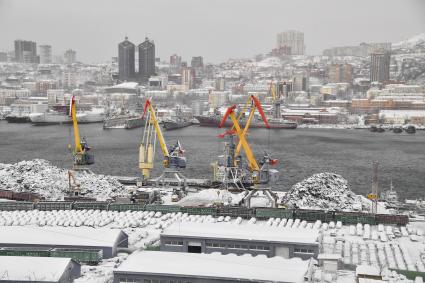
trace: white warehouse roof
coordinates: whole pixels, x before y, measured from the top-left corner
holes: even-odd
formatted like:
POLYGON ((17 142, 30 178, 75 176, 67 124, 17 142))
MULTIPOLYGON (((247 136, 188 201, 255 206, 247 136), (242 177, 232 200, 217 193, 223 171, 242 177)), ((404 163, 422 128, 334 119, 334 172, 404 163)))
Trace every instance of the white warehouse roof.
POLYGON ((207 238, 234 239, 258 241, 281 242, 299 244, 313 244, 318 243, 319 231, 315 229, 299 228, 288 228, 252 225, 235 225, 228 223, 210 223, 206 222, 202 223, 186 222, 179 222, 177 221, 164 230, 161 235, 168 236, 180 236, 200 238, 207 238))
POLYGON ((60 227, 55 227, 5 226, 1 228, 0 239, 0 244, 17 245, 44 245, 48 246, 52 245, 61 246, 65 245, 70 246, 83 246, 106 247, 114 247, 122 231, 118 229, 96 229, 85 227, 74 227, 70 228, 60 227))
POLYGON ((41 281, 54 282, 59 281, 71 260, 70 258, 33 257, 11 256, 0 256, 0 280, 25 282, 41 281))
POLYGON ((182 253, 154 251, 143 251, 133 253, 113 272, 121 274, 131 273, 154 274, 159 276, 164 275, 190 276, 198 278, 207 278, 242 279, 251 280, 254 282, 286 282, 303 283, 309 267, 309 261, 303 261, 299 258, 287 259, 279 257, 268 258, 264 256, 256 256, 246 255, 238 256, 233 254, 223 255, 219 253, 205 254, 182 253))

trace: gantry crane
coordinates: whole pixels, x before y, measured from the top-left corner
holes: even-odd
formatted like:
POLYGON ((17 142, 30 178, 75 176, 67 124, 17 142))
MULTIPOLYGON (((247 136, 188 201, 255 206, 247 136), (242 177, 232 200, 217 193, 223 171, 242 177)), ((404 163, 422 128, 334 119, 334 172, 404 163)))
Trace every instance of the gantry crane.
POLYGON ((163 166, 166 168, 172 168, 177 169, 182 168, 186 168, 186 157, 184 157, 184 150, 179 141, 172 148, 168 149, 166 142, 164 138, 156 115, 156 111, 154 108, 150 99, 148 99, 145 104, 143 116, 148 115, 146 121, 141 144, 139 150, 139 167, 145 180, 150 178, 150 173, 153 168, 155 151, 156 139, 158 139, 163 156, 163 166))
POLYGON ((84 138, 81 141, 80 137, 77 119, 76 114, 76 105, 75 96, 72 96, 70 103, 70 115, 72 119, 74 134, 74 142, 75 146, 73 150, 74 165, 89 165, 94 164, 94 155, 90 152, 91 148, 88 145, 84 138))

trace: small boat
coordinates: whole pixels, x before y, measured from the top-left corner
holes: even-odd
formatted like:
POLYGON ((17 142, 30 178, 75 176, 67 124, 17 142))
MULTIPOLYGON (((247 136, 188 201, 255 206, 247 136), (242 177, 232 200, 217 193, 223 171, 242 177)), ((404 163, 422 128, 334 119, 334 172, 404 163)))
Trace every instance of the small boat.
POLYGON ((405 132, 409 134, 413 134, 416 133, 416 129, 415 126, 411 125, 409 125, 404 128, 405 132))
POLYGON ((393 133, 402 133, 403 130, 401 126, 396 126, 392 129, 393 131, 393 133))

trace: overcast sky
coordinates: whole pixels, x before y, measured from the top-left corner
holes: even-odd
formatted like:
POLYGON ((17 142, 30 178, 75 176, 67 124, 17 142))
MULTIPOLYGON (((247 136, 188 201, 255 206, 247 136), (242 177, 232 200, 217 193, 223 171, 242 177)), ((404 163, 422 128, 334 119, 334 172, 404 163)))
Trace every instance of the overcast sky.
POLYGON ((40 44, 52 44, 54 54, 60 54, 66 49, 71 48, 76 50, 78 59, 87 63, 109 60, 113 56, 117 56, 117 45, 127 35, 132 43, 139 44, 147 36, 155 41, 157 57, 167 60, 172 53, 178 53, 186 60, 190 60, 191 56, 203 55, 207 62, 220 62, 232 57, 250 57, 256 54, 267 52, 276 45, 276 33, 288 29, 297 29, 305 32, 306 54, 319 54, 326 48, 334 46, 357 45, 361 42, 380 42, 387 41, 396 42, 417 34, 425 32, 425 0, 419 0, 225 0, 68 0, 0 0, 0 50, 5 51, 13 50, 13 40, 18 39, 32 40, 40 44))

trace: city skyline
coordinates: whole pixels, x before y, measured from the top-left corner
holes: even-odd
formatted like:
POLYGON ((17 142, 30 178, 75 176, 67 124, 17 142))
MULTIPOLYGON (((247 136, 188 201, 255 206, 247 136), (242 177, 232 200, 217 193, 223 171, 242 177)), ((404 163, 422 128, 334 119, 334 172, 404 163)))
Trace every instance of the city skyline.
POLYGON ((74 2, 52 1, 19 1, 1 0, 0 5, 0 31, 3 36, 0 42, 0 51, 13 51, 13 41, 17 39, 31 40, 40 45, 46 44, 52 45, 55 55, 69 49, 77 50, 79 59, 87 63, 109 61, 116 53, 116 43, 121 41, 126 35, 135 42, 141 42, 147 36, 155 41, 157 47, 156 54, 163 60, 168 60, 170 55, 176 53, 182 56, 184 61, 188 61, 193 56, 203 55, 206 62, 218 63, 231 58, 242 58, 251 57, 256 54, 269 52, 275 46, 276 34, 286 30, 295 29, 305 33, 306 54, 311 55, 321 54, 324 49, 336 46, 357 45, 362 42, 397 42, 414 35, 424 32, 425 20, 421 13, 425 8, 425 2, 412 0, 407 2, 395 0, 370 2, 364 1, 337 1, 331 0, 309 3, 306 10, 307 2, 269 1, 216 1, 206 4, 201 1, 186 0, 177 2, 164 0, 156 1, 115 3, 107 1, 74 2), (376 11, 385 6, 385 13, 381 13, 379 19, 374 18, 376 11), (121 18, 118 25, 115 20, 119 14, 127 16, 121 18), (243 3, 245 8, 239 13, 234 13, 243 3), (344 11, 349 11, 355 17, 346 17, 344 11), (87 7, 82 14, 79 4, 87 7), (319 20, 322 28, 316 29, 319 20), (332 16, 326 16, 332 10, 332 16), (160 19, 167 19, 167 24, 160 19), (56 29, 51 29, 53 22, 56 29), (363 9, 366 4, 369 9, 363 9))

